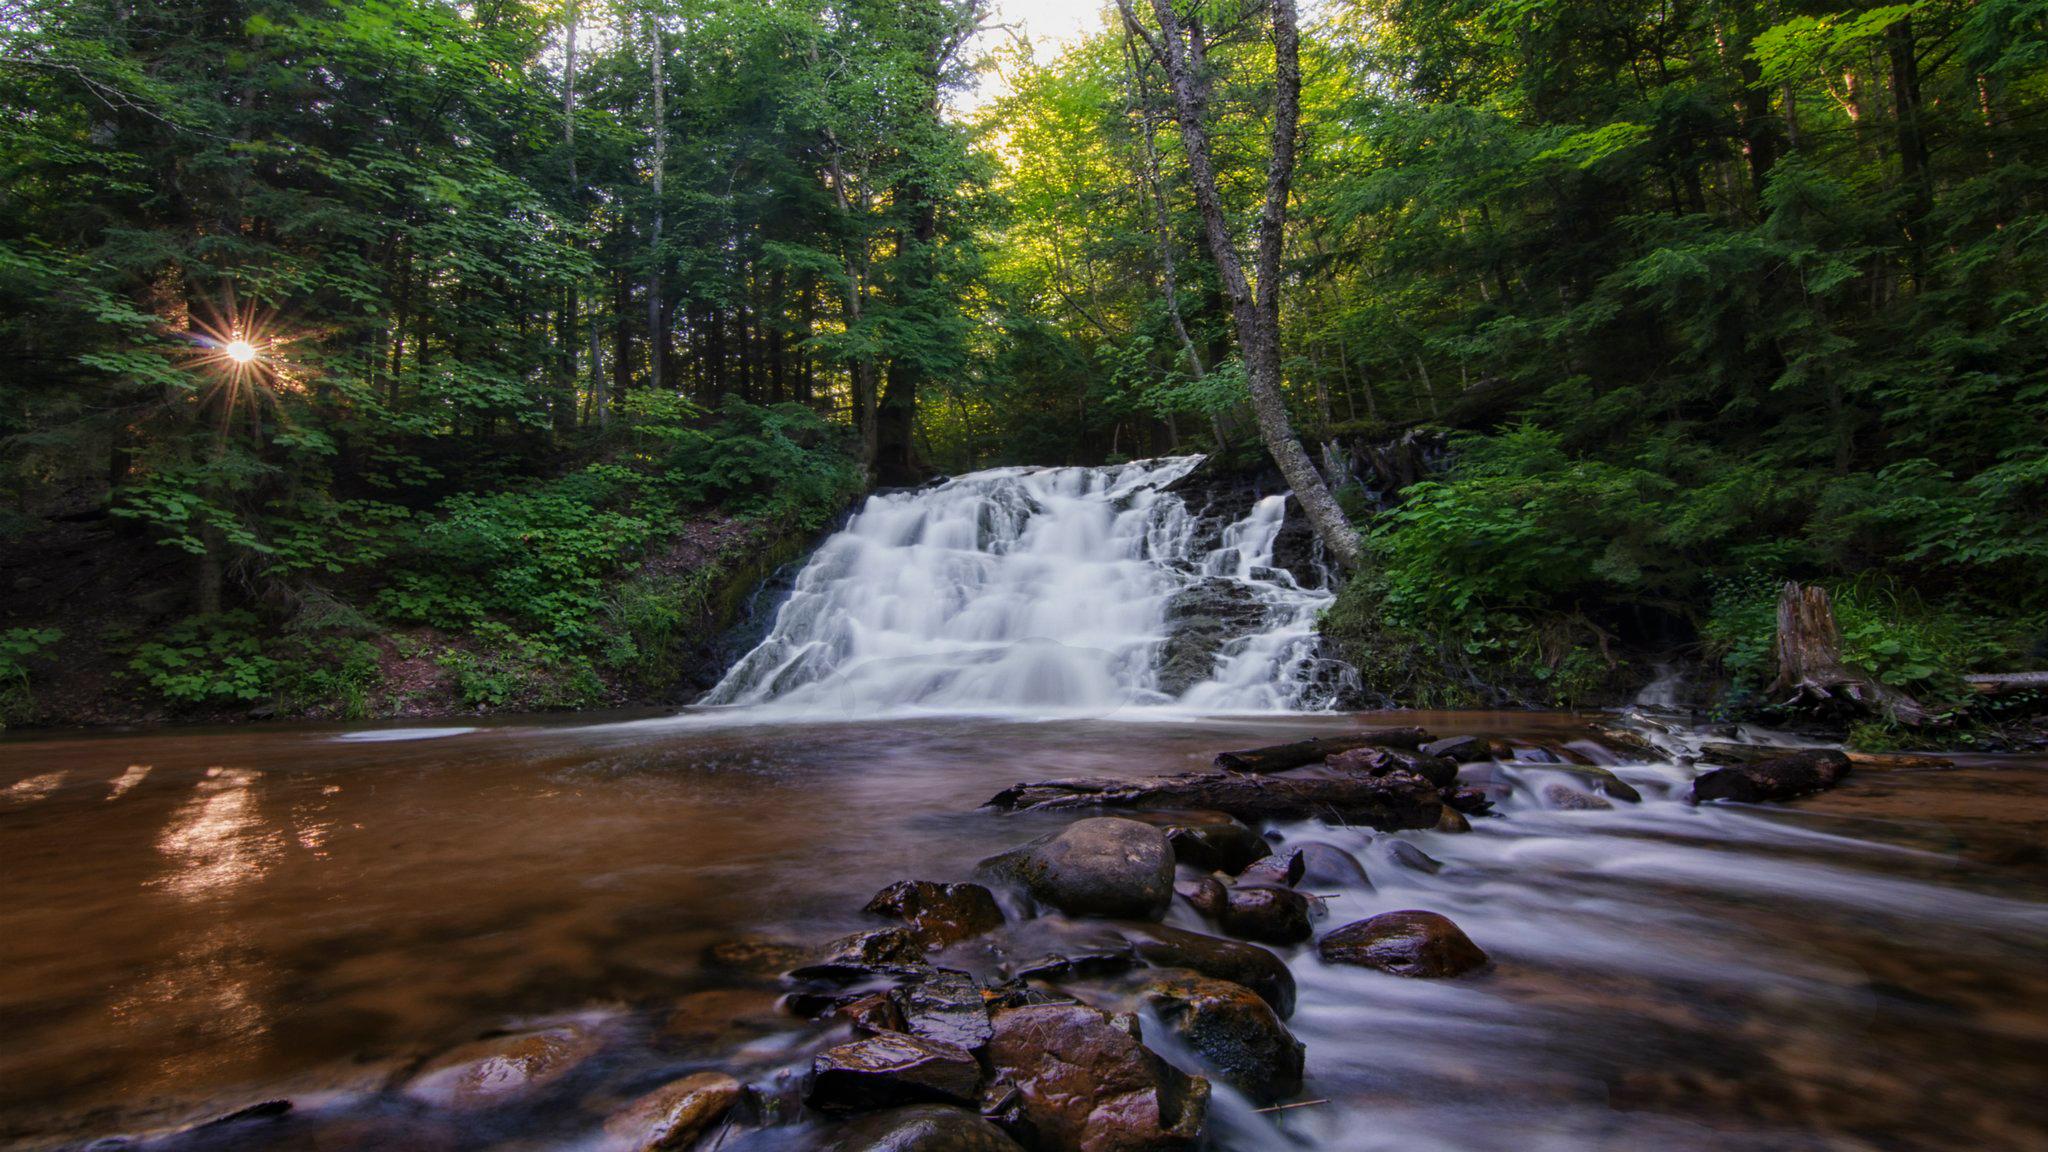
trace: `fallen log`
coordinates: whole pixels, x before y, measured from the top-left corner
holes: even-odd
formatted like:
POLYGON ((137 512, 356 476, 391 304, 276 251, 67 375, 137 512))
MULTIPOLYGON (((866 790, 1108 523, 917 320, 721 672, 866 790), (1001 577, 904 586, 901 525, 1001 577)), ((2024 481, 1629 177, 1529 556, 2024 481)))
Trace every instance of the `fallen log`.
MULTIPOLYGON (((1705 742, 1700 745, 1701 756, 1710 762, 1744 764, 1826 750, 1791 746, 1705 742)), ((1895 752, 1870 752, 1842 750, 1851 765, 1879 768, 1954 768, 1954 762, 1946 757, 1923 753, 1895 752)))
POLYGON ((1243 820, 1321 818, 1387 830, 1432 828, 1437 824, 1442 806, 1437 789, 1421 777, 1403 770, 1376 777, 1350 775, 1334 776, 1270 777, 1200 773, 1133 779, 1070 779, 1017 784, 993 797, 984 807, 1008 811, 1090 808, 1195 808, 1221 811, 1243 820))
POLYGON ((1841 654, 1842 634, 1833 614, 1828 592, 1820 586, 1787 582, 1782 589, 1778 605, 1775 647, 1779 674, 1768 690, 1773 693, 1790 693, 1783 705, 1867 711, 1887 715, 1906 725, 1917 726, 1929 723, 1934 717, 1914 698, 1845 663, 1841 654))
POLYGON ((1851 772, 1850 760, 1841 751, 1817 749, 1771 759, 1739 764, 1710 771, 1696 778, 1689 799, 1694 804, 1714 800, 1749 802, 1784 800, 1825 790, 1836 785, 1851 772))
POLYGON ((1218 768, 1238 772, 1280 772, 1319 762, 1337 753, 1373 746, 1414 750, 1431 737, 1420 727, 1387 727, 1367 729, 1339 736, 1314 738, 1285 744, 1219 753, 1213 761, 1218 768))
POLYGON ((1995 674, 1971 674, 1963 677, 1964 682, 1976 693, 1990 695, 2048 690, 2048 671, 1995 674))

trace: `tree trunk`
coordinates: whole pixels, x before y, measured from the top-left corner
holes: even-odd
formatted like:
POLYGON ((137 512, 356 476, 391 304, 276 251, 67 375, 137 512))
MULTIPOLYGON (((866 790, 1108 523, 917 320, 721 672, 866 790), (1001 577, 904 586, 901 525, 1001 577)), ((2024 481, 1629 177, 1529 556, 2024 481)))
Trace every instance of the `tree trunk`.
POLYGON ((1856 709, 1880 710, 1907 724, 1922 724, 1931 717, 1917 701, 1842 663, 1841 634, 1833 615, 1830 599, 1824 587, 1787 582, 1783 587, 1777 609, 1776 654, 1779 674, 1768 691, 1791 694, 1785 703, 1825 706, 1847 702, 1856 709))
POLYGON ((1363 562, 1363 545, 1295 434, 1285 404, 1279 329, 1280 272, 1288 201, 1296 160, 1300 81, 1298 30, 1293 0, 1271 0, 1276 69, 1274 120, 1267 167, 1266 195, 1257 230, 1254 287, 1237 252, 1218 191, 1206 119, 1213 85, 1199 13, 1184 28, 1171 0, 1153 0, 1152 6, 1161 28, 1156 37, 1137 21, 1128 0, 1117 0, 1127 26, 1150 45, 1172 83, 1191 182, 1212 255, 1230 301, 1253 410, 1264 443, 1332 560, 1342 569, 1357 569, 1363 562))
POLYGON ((666 139, 666 127, 663 69, 663 48, 655 16, 650 12, 646 18, 651 52, 653 151, 651 177, 653 205, 650 240, 650 262, 647 280, 647 319, 649 335, 650 386, 658 391, 662 386, 668 341, 665 336, 662 284, 662 248, 666 139))

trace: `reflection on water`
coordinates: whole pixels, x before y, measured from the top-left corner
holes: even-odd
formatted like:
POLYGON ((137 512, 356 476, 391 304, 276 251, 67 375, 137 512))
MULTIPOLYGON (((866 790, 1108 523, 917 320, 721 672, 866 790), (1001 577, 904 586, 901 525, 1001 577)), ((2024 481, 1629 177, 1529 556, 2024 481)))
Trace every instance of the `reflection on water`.
POLYGON ((253 786, 262 776, 256 771, 212 767, 158 839, 157 850, 169 859, 169 870, 160 882, 171 892, 189 900, 221 895, 259 879, 280 849, 278 833, 263 824, 253 786))
MULTIPOLYGON (((609 1102, 681 1071, 715 1065, 763 1082, 803 1065, 824 1034, 775 1013, 771 994, 701 967, 704 945, 743 932, 810 940, 863 925, 858 908, 889 880, 963 877, 979 857, 1062 822, 975 812, 996 789, 1027 777, 1134 774, 1199 767, 1216 749, 1344 728, 1354 719, 1005 722, 1001 720, 749 727, 728 712, 711 725, 692 721, 478 730, 430 739, 342 741, 310 729, 0 742, 0 850, 8 885, 0 932, 0 1144, 58 1148, 119 1131, 160 1131, 279 1095, 299 1102, 290 1119, 205 1148, 589 1148, 609 1102), (494 1031, 550 1027, 597 1020, 603 1056, 534 1110, 448 1116, 395 1090, 410 1071, 494 1031)), ((1302 823, 1275 832, 1347 847, 1372 870, 1373 889, 1328 891, 1333 924, 1396 908, 1429 908, 1453 917, 1496 960, 1485 974, 1441 984, 1323 966, 1308 949, 1287 954, 1301 988, 1294 1028, 1308 1046, 1308 1097, 1330 1103, 1266 1116, 1219 1092, 1216 1121, 1224 1149, 1968 1149, 2048 1147, 2038 1079, 2048 1063, 2048 873, 2038 848, 2048 827, 2048 775, 2038 763, 1984 758, 1954 771, 1858 771, 1841 790, 1788 808, 1689 808, 1678 800, 1690 770, 1607 754, 1563 716, 1409 716, 1442 732, 1503 732, 1523 751, 1486 777, 1505 814, 1464 835, 1401 833, 1443 866, 1434 873, 1405 868, 1385 835, 1302 823), (1541 747, 1607 763, 1645 799, 1598 812, 1558 806, 1572 773, 1528 758, 1541 747)), ((806 1146, 801 1128, 726 1144, 725 1152, 806 1146)))

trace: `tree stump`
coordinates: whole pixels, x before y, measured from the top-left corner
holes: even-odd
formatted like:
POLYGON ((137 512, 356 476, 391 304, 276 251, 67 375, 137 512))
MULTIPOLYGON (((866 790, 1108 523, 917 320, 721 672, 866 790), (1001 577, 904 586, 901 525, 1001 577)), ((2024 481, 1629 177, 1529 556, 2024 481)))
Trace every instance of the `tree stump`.
POLYGON ((1779 673, 1769 689, 1772 694, 1789 693, 1785 704, 1840 708, 1845 704, 1853 710, 1880 711, 1908 725, 1924 724, 1931 718, 1926 709, 1910 696, 1884 685, 1874 677, 1846 666, 1841 655, 1842 635, 1833 615, 1830 597, 1824 588, 1788 582, 1783 586, 1777 608, 1776 656, 1779 673))

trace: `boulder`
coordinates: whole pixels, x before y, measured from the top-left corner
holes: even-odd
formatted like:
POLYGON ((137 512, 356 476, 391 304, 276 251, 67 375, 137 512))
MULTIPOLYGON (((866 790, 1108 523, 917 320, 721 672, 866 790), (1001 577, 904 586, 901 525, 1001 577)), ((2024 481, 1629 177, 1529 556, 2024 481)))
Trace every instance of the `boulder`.
POLYGON ((899 921, 909 928, 927 950, 937 950, 1001 926, 1006 920, 991 891, 977 884, 945 884, 923 881, 900 881, 882 890, 864 907, 866 912, 899 921))
POLYGON ((1142 998, 1169 1031, 1214 1070, 1218 1078, 1263 1104, 1300 1093, 1305 1049, 1266 1002, 1244 986, 1186 971, 1161 973, 1143 985, 1142 998))
POLYGON ((738 1102, 745 1088, 732 1076, 717 1072, 700 1072, 671 1082, 639 1098, 605 1123, 606 1148, 625 1152, 663 1152, 687 1147, 721 1118, 738 1102))
POLYGON ((1127 938, 1115 928, 1098 922, 1070 921, 1062 917, 1044 917, 1008 924, 1004 928, 951 949, 940 958, 946 964, 970 969, 991 980, 1064 979, 1114 975, 1134 968, 1140 963, 1127 938))
POLYGON ((1296 983, 1286 963, 1273 953, 1259 946, 1161 925, 1131 930, 1129 943, 1146 963, 1162 968, 1187 969, 1215 979, 1228 981, 1252 989, 1283 1018, 1292 1014, 1296 997, 1296 983))
POLYGON ((826 1152, 1024 1152, 1007 1134, 978 1114, 958 1108, 939 1105, 917 1105, 880 1112, 856 1118, 836 1133, 826 1152))
POLYGON ((869 1111, 920 1103, 951 1103, 973 1106, 979 1099, 981 1068, 972 1053, 955 1045, 907 1035, 883 1033, 829 1049, 814 1058, 805 1100, 812 1108, 831 1113, 869 1111))
POLYGON ((1393 771, 1406 771, 1422 777, 1436 788, 1447 787, 1456 781, 1459 765, 1449 758, 1427 755, 1420 752, 1374 746, 1356 749, 1331 756, 1326 763, 1327 769, 1337 772, 1359 773, 1373 777, 1383 776, 1393 771))
POLYGON ((1383 850, 1387 858, 1399 866, 1415 871, 1431 874, 1439 873, 1443 865, 1416 846, 1405 841, 1395 839, 1384 842, 1383 850))
POLYGON ((927 968, 923 945, 917 934, 906 928, 892 927, 855 933, 830 942, 801 965, 786 973, 793 980, 853 983, 882 977, 912 975, 927 968))
POLYGON ((1225 903, 1216 916, 1219 926, 1230 935, 1263 943, 1283 945, 1305 942, 1312 934, 1310 898, 1301 893, 1284 887, 1240 884, 1227 888, 1225 903))
POLYGON ((1474 763, 1509 758, 1513 752, 1502 743, 1483 736, 1466 735, 1449 737, 1422 744, 1418 750, 1425 755, 1447 758, 1458 764, 1474 763))
POLYGON ((1489 957, 1450 920, 1436 913, 1414 910, 1389 912, 1341 927, 1324 936, 1317 947, 1325 962, 1373 968, 1396 975, 1420 978, 1454 977, 1476 969, 1487 963, 1489 957))
POLYGON ((1217 656, 1228 642, 1260 631, 1266 621, 1267 609, 1250 585, 1233 579, 1211 578, 1183 589, 1169 599, 1165 609, 1166 639, 1161 648, 1156 676, 1158 691, 1177 698, 1190 688, 1209 679, 1215 670, 1217 656))
POLYGON ((1440 813, 1435 831, 1447 833, 1465 833, 1473 830, 1469 819, 1465 814, 1449 804, 1445 804, 1440 813))
POLYGON ((1166 832, 1177 862, 1205 870, 1220 871, 1234 876, 1242 872, 1255 861, 1271 855, 1272 849, 1256 831, 1226 813, 1203 813, 1206 818, 1167 825, 1166 832))
POLYGON ((873 992, 834 1007, 833 1014, 847 1021, 857 1036, 867 1036, 887 1032, 908 1032, 908 1024, 892 992, 873 992))
POLYGON ((1302 882, 1306 869, 1306 858, 1302 851, 1295 849, 1283 854, 1273 854, 1254 862, 1243 871, 1238 880, 1243 883, 1292 887, 1302 882))
POLYGON ((1849 774, 1851 767, 1848 757, 1837 750, 1820 749, 1716 769, 1703 774, 1695 779, 1690 797, 1692 803, 1720 800, 1755 803, 1790 799, 1832 788, 1849 774))
POLYGON ((1562 783, 1552 783, 1544 787, 1542 794, 1546 807, 1557 810, 1572 811, 1599 811, 1612 810, 1613 804, 1603 797, 1562 783))
POLYGON ((451 1050, 427 1065, 406 1084, 405 1095, 442 1108, 469 1110, 487 1108, 532 1095, 571 1074, 594 1056, 601 1044, 597 1036, 587 1028, 571 1024, 486 1039, 451 1050))
POLYGON ((1303 841, 1293 846, 1303 860, 1303 869, 1297 883, 1310 889, 1341 888, 1371 890, 1373 886, 1365 867, 1353 854, 1337 846, 1317 841, 1303 841))
POLYGON ((999 1081, 1014 1089, 1019 1116, 1039 1147, 1077 1152, 1143 1152, 1190 1147, 1199 1139, 1206 1116, 1209 1086, 1204 1078, 1186 1076, 1141 1044, 1134 1017, 1115 1018, 1083 1005, 1040 1005, 997 1012, 988 1057, 999 1081))
POLYGON ((904 1022, 904 1030, 918 1037, 947 1043, 976 1052, 986 1045, 990 1035, 988 1012, 979 983, 969 974, 953 970, 939 969, 892 992, 904 1022))
POLYGON ((1540 771, 1548 773, 1557 773, 1567 776, 1575 783, 1591 789, 1607 798, 1628 803, 1639 803, 1642 799, 1640 792, 1609 769, 1595 765, 1556 765, 1540 771))
POLYGON ((1138 821, 1112 817, 1087 818, 1017 849, 983 861, 981 868, 987 876, 1021 886, 1033 899, 1071 915, 1158 921, 1173 899, 1174 855, 1163 830, 1138 821))

